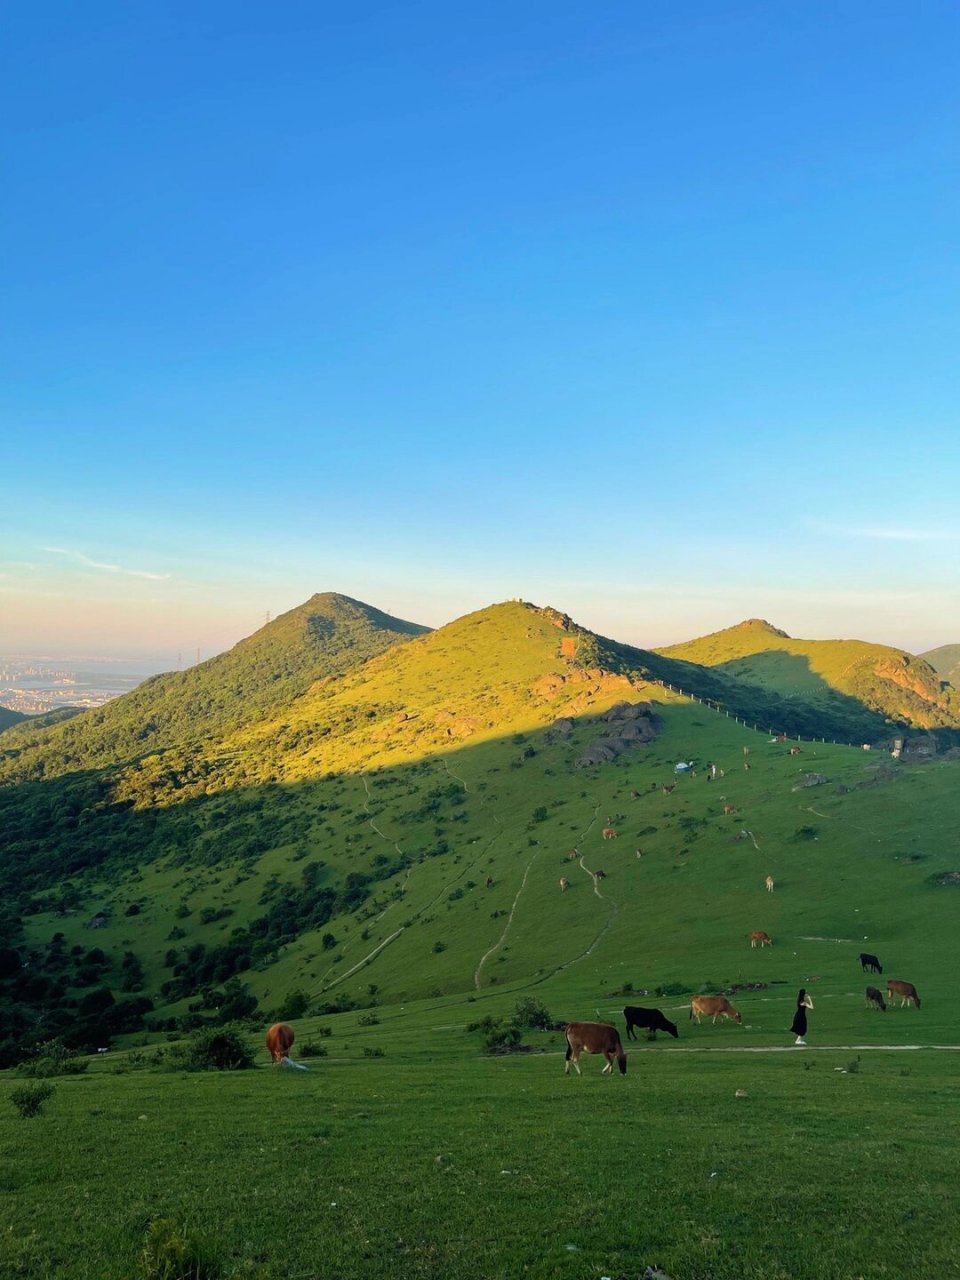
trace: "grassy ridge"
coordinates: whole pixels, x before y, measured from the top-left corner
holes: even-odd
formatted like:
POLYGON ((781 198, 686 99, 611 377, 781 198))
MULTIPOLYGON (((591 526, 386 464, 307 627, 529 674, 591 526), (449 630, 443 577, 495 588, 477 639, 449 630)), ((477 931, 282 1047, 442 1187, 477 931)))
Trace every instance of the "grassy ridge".
POLYGON ((751 619, 734 627, 658 651, 662 655, 713 668, 753 685, 768 688, 815 709, 834 710, 847 705, 851 699, 881 718, 922 728, 955 727, 960 723, 960 704, 954 691, 942 689, 937 674, 928 662, 897 649, 855 640, 819 641, 795 640, 761 620, 751 619))

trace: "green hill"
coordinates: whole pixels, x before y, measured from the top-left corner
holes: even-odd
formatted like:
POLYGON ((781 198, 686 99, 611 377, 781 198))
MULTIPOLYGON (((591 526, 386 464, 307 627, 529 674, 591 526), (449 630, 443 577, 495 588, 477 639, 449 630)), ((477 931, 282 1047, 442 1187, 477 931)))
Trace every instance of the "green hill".
POLYGON ((25 714, 5 707, 0 707, 0 733, 31 718, 25 714))
POLYGON ((317 680, 334 677, 405 640, 426 633, 427 628, 390 617, 372 607, 336 593, 324 593, 274 620, 227 652, 187 670, 153 676, 122 697, 56 725, 27 723, 2 741, 7 765, 0 776, 51 776, 104 764, 114 767, 146 754, 175 746, 191 748, 296 700, 317 680))
POLYGON ((937 647, 920 655, 942 678, 956 688, 960 688, 960 644, 954 644, 937 647))
POLYGON ((855 640, 817 641, 795 640, 763 620, 751 619, 729 628, 691 641, 657 650, 660 655, 705 666, 735 679, 765 689, 831 718, 854 715, 866 728, 889 737, 889 723, 884 734, 884 722, 920 729, 960 728, 960 697, 951 690, 943 690, 936 672, 928 662, 897 649, 855 640))
MULTIPOLYGON (((605 1006, 626 981, 677 992, 797 975, 788 951, 760 961, 744 943, 753 927, 788 934, 810 973, 848 959, 821 957, 819 938, 857 940, 854 908, 870 919, 866 932, 896 946, 908 973, 951 958, 950 893, 935 878, 953 873, 952 800, 958 763, 896 764, 879 753, 804 741, 796 756, 743 713, 786 705, 761 687, 594 636, 555 611, 515 602, 491 607, 309 683, 298 674, 296 696, 271 704, 265 695, 248 721, 231 702, 195 725, 161 726, 149 743, 109 762, 107 739, 94 736, 89 756, 64 753, 63 726, 52 727, 0 763, 0 822, 7 953, 0 953, 0 1040, 7 1061, 38 1037, 61 1033, 87 1045, 145 1024, 165 1032, 240 1014, 335 1010, 549 987, 569 1010, 605 1006), (726 701, 725 713, 675 690, 700 679, 726 701), (762 890, 767 873, 791 888, 781 897, 762 890), (681 759, 695 767, 682 777, 673 768, 681 759)), ((117 739, 128 743, 137 689, 113 704, 117 739)))

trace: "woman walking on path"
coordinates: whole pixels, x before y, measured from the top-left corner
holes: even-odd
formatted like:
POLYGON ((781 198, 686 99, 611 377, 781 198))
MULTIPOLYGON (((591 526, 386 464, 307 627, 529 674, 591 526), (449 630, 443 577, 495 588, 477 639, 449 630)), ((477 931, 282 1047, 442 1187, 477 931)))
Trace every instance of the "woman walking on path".
POLYGON ((807 1026, 806 1010, 814 1007, 811 997, 806 993, 805 989, 800 989, 797 999, 797 1007, 790 1031, 797 1036, 795 1045, 802 1046, 806 1044, 805 1038, 807 1026))

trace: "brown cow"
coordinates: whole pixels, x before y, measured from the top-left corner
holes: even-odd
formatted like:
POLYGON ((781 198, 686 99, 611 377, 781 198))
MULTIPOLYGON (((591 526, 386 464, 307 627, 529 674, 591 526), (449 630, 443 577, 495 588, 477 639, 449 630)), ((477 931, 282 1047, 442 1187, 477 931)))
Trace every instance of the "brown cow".
POLYGON ((561 877, 559 883, 560 888, 561 892, 565 892, 569 887, 569 880, 565 877, 561 877))
POLYGON ((579 860, 579 853, 577 849, 573 847, 569 852, 567 856, 568 860, 579 860))
POLYGON ((867 986, 865 993, 867 1007, 886 1011, 886 1006, 881 991, 872 986, 867 986))
POLYGON ((801 754, 801 749, 798 747, 791 747, 789 750, 789 756, 795 756, 801 754))
POLYGON ((662 785, 661 790, 663 795, 666 796, 670 795, 675 789, 676 783, 669 785, 662 785))
POLYGON ((730 1003, 725 996, 696 996, 691 999, 690 1018, 695 1019, 699 1026, 701 1013, 712 1017, 714 1025, 719 1015, 732 1020, 742 1026, 742 1016, 730 1003))
POLYGON ((737 813, 738 811, 736 806, 732 804, 723 804, 723 815, 732 815, 737 813))
POLYGON ((900 1007, 912 1003, 919 1009, 922 1005, 914 985, 908 982, 897 980, 888 980, 887 987, 888 999, 892 1001, 897 996, 901 997, 900 1007))
POLYGON ((613 827, 605 827, 602 832, 602 838, 605 840, 616 838, 618 838, 618 833, 613 827))
POLYGON ((627 1057, 623 1049, 619 1033, 616 1028, 608 1024, 589 1022, 570 1023, 566 1028, 567 1049, 566 1053, 565 1074, 569 1072, 571 1062, 578 1075, 582 1074, 579 1067, 579 1056, 584 1050, 592 1054, 601 1053, 606 1057, 607 1063, 600 1074, 612 1073, 614 1058, 618 1062, 620 1073, 625 1076, 627 1069, 627 1057))
POLYGON ((293 1029, 289 1025, 282 1023, 278 1023, 271 1026, 268 1031, 265 1042, 275 1064, 280 1065, 288 1055, 295 1038, 293 1029))
POLYGON ((751 949, 755 948, 759 944, 761 949, 767 945, 773 946, 772 940, 766 932, 762 931, 755 931, 750 934, 751 949))

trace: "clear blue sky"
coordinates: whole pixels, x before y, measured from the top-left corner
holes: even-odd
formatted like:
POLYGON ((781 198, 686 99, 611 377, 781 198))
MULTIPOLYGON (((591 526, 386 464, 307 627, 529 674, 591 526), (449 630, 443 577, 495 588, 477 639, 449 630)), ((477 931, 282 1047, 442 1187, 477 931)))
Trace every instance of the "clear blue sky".
POLYGON ((0 472, 0 652, 211 654, 318 590, 339 590, 432 626, 512 595, 558 606, 592 628, 641 645, 667 644, 759 614, 799 637, 859 636, 918 649, 960 640, 960 389, 958 385, 960 12, 951 1, 504 3, 53 3, 7 9, 0 108, 6 128, 0 472))

